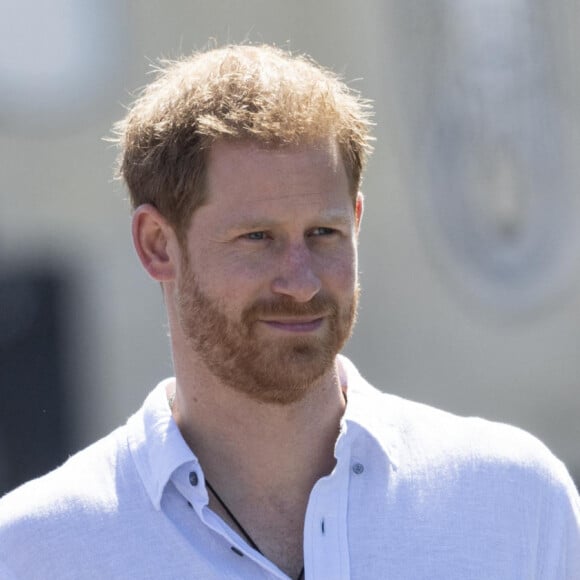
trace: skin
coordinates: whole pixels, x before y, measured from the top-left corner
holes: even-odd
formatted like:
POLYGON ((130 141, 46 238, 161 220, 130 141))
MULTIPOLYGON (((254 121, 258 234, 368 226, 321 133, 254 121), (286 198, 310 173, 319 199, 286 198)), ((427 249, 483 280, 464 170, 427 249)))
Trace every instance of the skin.
MULTIPOLYGON (((345 169, 333 143, 271 150, 249 142, 233 143, 217 142, 210 151, 207 178, 208 202, 194 213, 182 248, 169 223, 150 205, 138 207, 133 217, 133 238, 138 255, 149 274, 162 283, 168 315, 176 379, 173 415, 184 437, 201 462, 205 474, 266 556, 292 577, 296 577, 303 565, 303 526, 308 497, 315 482, 334 468, 334 446, 345 404, 335 356, 349 334, 356 303, 357 277, 357 237, 362 211, 362 195, 353 202, 345 169), (219 327, 217 320, 225 321, 235 351, 256 345, 255 355, 265 357, 252 369, 253 355, 228 367, 220 339, 205 353, 202 347, 219 327), (206 322, 200 322, 200 312, 209 312, 206 322), (200 326, 209 334, 200 340, 200 326), (255 369, 268 367, 265 376, 255 369)), ((228 519, 210 497, 210 508, 228 519)))

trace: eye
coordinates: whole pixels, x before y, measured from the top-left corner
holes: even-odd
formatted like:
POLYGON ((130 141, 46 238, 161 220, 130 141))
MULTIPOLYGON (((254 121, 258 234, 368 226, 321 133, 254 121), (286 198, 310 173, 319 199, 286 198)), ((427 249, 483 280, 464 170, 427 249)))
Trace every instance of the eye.
POLYGON ((310 235, 313 236, 328 236, 337 233, 337 230, 327 227, 318 227, 311 230, 310 235))
POLYGON ((267 239, 267 233, 263 231, 256 231, 254 232, 250 232, 246 234, 245 233, 241 238, 253 241, 261 241, 267 239))

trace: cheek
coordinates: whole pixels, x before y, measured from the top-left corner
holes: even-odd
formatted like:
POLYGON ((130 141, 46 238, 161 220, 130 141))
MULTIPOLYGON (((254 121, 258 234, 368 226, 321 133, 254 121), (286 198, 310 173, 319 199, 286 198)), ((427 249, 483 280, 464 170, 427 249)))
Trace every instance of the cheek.
POLYGON ((205 259, 201 270, 205 288, 207 292, 220 297, 229 308, 238 305, 244 306, 258 296, 263 287, 268 287, 268 282, 272 274, 272 265, 266 260, 251 260, 235 257, 223 259, 223 256, 219 261, 215 260, 211 262, 205 259))
POLYGON ((325 286, 327 286, 329 291, 346 294, 351 294, 354 290, 357 284, 358 273, 357 272, 357 262, 356 253, 354 253, 335 260, 328 264, 323 270, 323 281, 325 286))

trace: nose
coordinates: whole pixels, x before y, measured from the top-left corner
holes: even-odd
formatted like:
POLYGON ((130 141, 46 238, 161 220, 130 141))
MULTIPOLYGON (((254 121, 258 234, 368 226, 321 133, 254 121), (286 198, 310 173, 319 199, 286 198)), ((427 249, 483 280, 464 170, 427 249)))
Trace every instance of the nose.
POLYGON ((279 257, 278 263, 276 267, 276 275, 273 280, 271 286, 272 292, 279 295, 284 295, 293 299, 297 302, 308 302, 321 290, 321 282, 313 267, 313 258, 309 249, 306 244, 303 242, 289 246, 279 257))

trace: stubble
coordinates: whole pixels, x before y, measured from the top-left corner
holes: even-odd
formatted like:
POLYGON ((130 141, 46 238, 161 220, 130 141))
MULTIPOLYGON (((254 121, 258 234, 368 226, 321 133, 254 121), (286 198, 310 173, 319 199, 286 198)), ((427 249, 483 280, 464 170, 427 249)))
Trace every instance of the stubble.
POLYGON ((237 321, 226 315, 224 305, 203 293, 188 262, 182 267, 182 276, 178 287, 177 308, 180 324, 190 346, 214 376, 231 388, 261 402, 285 405, 301 400, 333 366, 336 356, 349 338, 355 321, 358 301, 358 288, 353 294, 352 299, 342 306, 332 297, 319 293, 307 303, 299 303, 286 296, 280 296, 268 301, 257 301, 245 308, 237 321), (261 319, 290 318, 295 316, 324 318, 322 334, 266 337, 258 329, 261 319))

